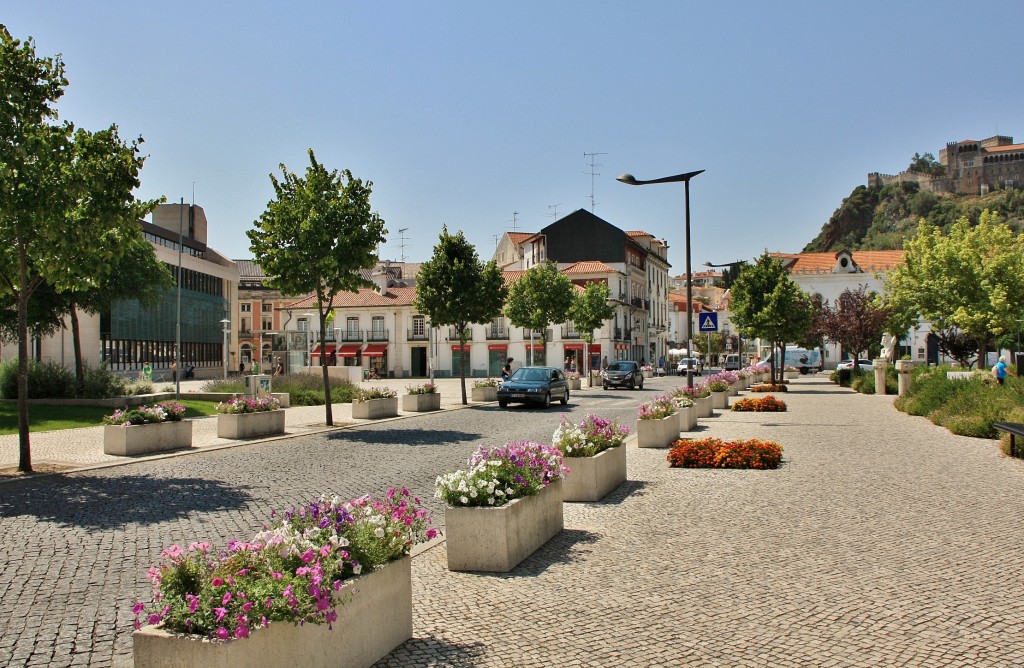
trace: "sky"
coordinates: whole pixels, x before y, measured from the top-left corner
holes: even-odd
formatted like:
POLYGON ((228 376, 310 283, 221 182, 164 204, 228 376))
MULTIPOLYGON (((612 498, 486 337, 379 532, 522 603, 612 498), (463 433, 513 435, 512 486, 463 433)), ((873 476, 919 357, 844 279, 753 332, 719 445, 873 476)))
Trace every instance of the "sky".
POLYGON ((123 138, 144 137, 140 197, 193 202, 206 210, 210 246, 233 259, 252 258, 246 234, 274 196, 269 174, 304 171, 312 148, 320 162, 373 183, 371 207, 385 219, 389 238, 380 248, 381 259, 427 261, 443 226, 463 233, 490 260, 498 237, 507 231, 533 232, 582 207, 624 230, 643 230, 668 241, 673 275, 685 272, 684 189, 680 183, 630 187, 614 180, 624 172, 644 180, 704 169, 690 184, 692 267, 754 258, 764 251, 800 252, 868 172, 898 173, 916 152, 937 154, 948 142, 1006 134, 1024 143, 1024 86, 1020 86, 1020 50, 1012 29, 1024 20, 1024 2, 995 0, 980 4, 958 1, 766 2, 447 1, 301 2, 262 1, 94 2, 10 2, 0 17, 15 38, 34 37, 39 56, 62 54, 70 84, 57 106, 62 118, 93 131, 117 124, 123 138))

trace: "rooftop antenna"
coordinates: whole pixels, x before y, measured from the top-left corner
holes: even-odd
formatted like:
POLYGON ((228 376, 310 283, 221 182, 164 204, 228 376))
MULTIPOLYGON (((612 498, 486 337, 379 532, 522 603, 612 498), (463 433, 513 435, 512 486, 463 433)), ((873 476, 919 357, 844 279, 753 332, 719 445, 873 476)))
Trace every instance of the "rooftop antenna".
POLYGON ((556 203, 558 204, 548 205, 547 209, 548 208, 550 212, 547 216, 552 217, 556 220, 558 219, 558 215, 557 208, 563 203, 556 203))
POLYGON ((518 224, 517 220, 518 212, 514 210, 513 215, 513 219, 509 222, 513 222, 511 228, 514 233, 518 230, 518 224))
POLYGON ((401 254, 401 261, 404 265, 405 261, 405 243, 408 238, 403 235, 409 228, 401 228, 398 230, 399 234, 401 254))
POLYGON ((494 234, 492 237, 494 241, 495 248, 495 252, 496 252, 499 244, 499 241, 501 237, 501 235, 494 234))
POLYGON ((592 185, 590 197, 592 214, 594 211, 596 203, 594 195, 595 177, 601 175, 595 171, 596 167, 603 166, 599 163, 595 163, 595 159, 597 155, 603 155, 608 154, 603 152, 591 152, 593 153, 584 152, 584 158, 590 157, 590 172, 584 172, 584 174, 590 174, 592 179, 592 185))

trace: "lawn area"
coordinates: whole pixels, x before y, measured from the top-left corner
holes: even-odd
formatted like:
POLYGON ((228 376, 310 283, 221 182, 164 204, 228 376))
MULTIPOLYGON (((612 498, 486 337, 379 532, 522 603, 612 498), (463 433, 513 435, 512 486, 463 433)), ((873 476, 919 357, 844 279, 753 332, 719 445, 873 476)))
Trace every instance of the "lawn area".
MULTIPOLYGON (((113 409, 103 407, 29 404, 30 432, 37 432, 95 426, 102 424, 102 418, 113 413, 113 409)), ((17 434, 17 406, 15 402, 1 402, 0 407, 0 434, 17 434)), ((186 418, 192 418, 216 414, 216 402, 192 400, 182 400, 181 402, 186 408, 186 418)))

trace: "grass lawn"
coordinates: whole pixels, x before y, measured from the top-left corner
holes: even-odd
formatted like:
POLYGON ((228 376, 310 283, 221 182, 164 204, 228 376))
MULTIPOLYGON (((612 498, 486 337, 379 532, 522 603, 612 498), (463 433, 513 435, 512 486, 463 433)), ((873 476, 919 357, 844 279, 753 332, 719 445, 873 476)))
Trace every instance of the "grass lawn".
MULTIPOLYGON (((29 404, 30 432, 37 432, 95 426, 102 425, 102 418, 113 413, 113 409, 103 407, 29 404)), ((17 405, 13 402, 1 402, 0 407, 0 434, 17 434, 17 405)), ((184 400, 180 402, 187 408, 186 417, 191 418, 216 414, 216 402, 192 400, 184 400)))

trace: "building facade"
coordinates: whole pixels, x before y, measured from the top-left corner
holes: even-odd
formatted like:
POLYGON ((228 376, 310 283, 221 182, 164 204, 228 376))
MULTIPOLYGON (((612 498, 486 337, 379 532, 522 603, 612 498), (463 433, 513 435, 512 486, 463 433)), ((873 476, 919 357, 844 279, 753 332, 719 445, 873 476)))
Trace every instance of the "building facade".
POLYGON ((894 175, 875 173, 868 174, 867 186, 878 187, 896 182, 917 182, 922 190, 970 195, 981 195, 1000 188, 1024 188, 1024 144, 1014 143, 1012 136, 996 135, 982 140, 969 139, 947 143, 939 152, 939 162, 944 168, 944 174, 937 176, 907 171, 894 175))

